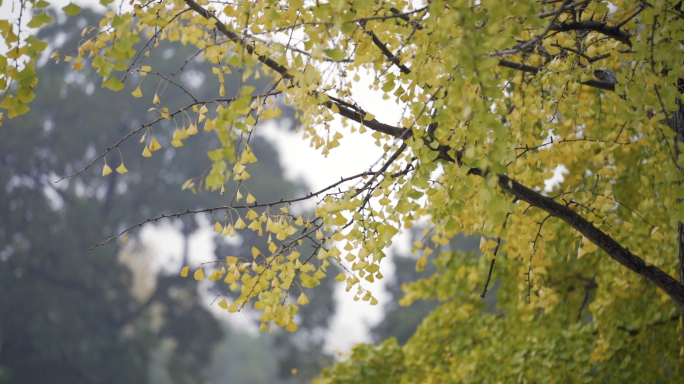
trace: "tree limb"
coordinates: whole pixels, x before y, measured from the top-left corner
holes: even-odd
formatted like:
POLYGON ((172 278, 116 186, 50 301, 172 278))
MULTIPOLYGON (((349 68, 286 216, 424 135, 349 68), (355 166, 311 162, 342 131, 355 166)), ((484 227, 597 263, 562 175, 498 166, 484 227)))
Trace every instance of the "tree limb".
MULTIPOLYGON (((644 260, 635 255, 626 248, 622 247, 619 243, 568 207, 521 184, 505 175, 496 175, 498 179, 498 185, 505 191, 535 207, 540 208, 551 215, 564 221, 606 252, 610 257, 629 269, 644 277, 666 292, 679 306, 684 306, 684 286, 671 276, 655 266, 646 264, 644 260)), ((486 177, 486 173, 477 168, 472 168, 468 174, 486 177)))

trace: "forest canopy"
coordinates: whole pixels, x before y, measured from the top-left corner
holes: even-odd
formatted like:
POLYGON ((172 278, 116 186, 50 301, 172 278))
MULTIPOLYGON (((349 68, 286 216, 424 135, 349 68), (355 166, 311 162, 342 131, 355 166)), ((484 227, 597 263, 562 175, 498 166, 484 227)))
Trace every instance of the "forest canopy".
POLYGON ((356 299, 378 304, 372 282, 382 278, 386 250, 400 234, 414 229, 422 233, 413 244, 419 270, 432 260, 437 270, 431 277, 404 286, 403 306, 423 298, 443 300, 403 347, 391 339, 374 346, 360 345, 348 360, 322 373, 321 382, 391 382, 574 381, 668 381, 683 373, 684 230, 682 142, 684 138, 684 14, 680 1, 383 1, 173 0, 121 2, 101 1, 108 8, 98 25, 84 27, 79 45, 50 51, 50 41, 37 39, 33 30, 54 21, 54 12, 76 15, 81 9, 72 3, 55 12, 48 1, 15 1, 19 18, 0 21, 0 33, 6 46, 0 59, 0 88, 5 89, 0 107, 7 119, 30 112, 31 100, 42 90, 35 69, 43 56, 74 71, 93 70, 102 78, 102 88, 130 93, 148 105, 154 116, 99 150, 82 169, 63 172, 64 179, 95 169, 104 177, 128 172, 120 148, 136 147, 143 157, 154 157, 170 146, 181 152, 186 142, 218 139, 220 147, 196 155, 207 156, 207 170, 187 179, 182 188, 192 191, 208 190, 224 196, 224 204, 166 213, 132 223, 97 247, 134 235, 135 229, 150 222, 200 213, 213 214, 215 231, 223 237, 252 232, 267 239, 266 245, 207 264, 186 266, 180 274, 224 283, 220 305, 230 313, 249 307, 259 311, 262 328, 297 329, 297 311, 310 301, 303 289, 316 287, 325 276, 336 277, 356 299), (288 107, 296 108, 297 132, 323 156, 356 140, 370 140, 385 152, 382 161, 360 173, 340 174, 339 182, 301 196, 266 201, 250 192, 250 180, 260 156, 251 143, 260 127, 288 107), (192 59, 209 63, 211 97, 198 97, 176 79, 192 59), (399 112, 393 121, 380 121, 376 105, 358 103, 356 83, 369 78, 376 96, 395 103, 399 112), (177 41, 195 49, 171 71, 161 72, 151 53, 177 41), (451 250, 450 241, 459 234, 481 236, 480 255, 451 250), (187 95, 184 105, 166 105, 164 91, 175 87, 187 95), (496 310, 489 310, 482 300, 497 282, 496 310), (299 214, 290 204, 309 201, 315 213, 299 214), (258 90, 252 81, 269 77, 268 87, 258 90), (553 173, 563 173, 562 181, 546 186, 553 173), (226 75, 239 73, 238 84, 225 83, 226 75), (155 83, 155 92, 142 92, 143 83, 155 83))

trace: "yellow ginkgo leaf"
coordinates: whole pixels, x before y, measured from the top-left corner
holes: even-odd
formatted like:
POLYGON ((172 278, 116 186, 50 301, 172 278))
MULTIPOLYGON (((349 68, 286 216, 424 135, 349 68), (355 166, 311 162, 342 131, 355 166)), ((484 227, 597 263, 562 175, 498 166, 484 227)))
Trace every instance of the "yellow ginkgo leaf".
POLYGON ((187 131, 187 135, 193 135, 198 133, 198 129, 197 129, 196 125, 195 125, 191 123, 188 128, 187 131))
POLYGON ((158 104, 160 103, 160 99, 157 93, 156 92, 153 100, 153 104, 158 104))
POLYGON ((238 310, 238 308, 234 301, 232 302, 228 308, 228 312, 233 313, 237 312, 238 310))
POLYGON ((290 321, 286 326, 286 331, 289 332, 295 332, 298 328, 298 327, 294 321, 290 321))
POLYGON ((123 162, 116 168, 116 171, 120 174, 124 174, 128 172, 128 171, 123 162))
POLYGON ((225 87, 223 83, 221 83, 219 92, 219 96, 225 96, 225 87))
POLYGON ((250 193, 249 192, 246 200, 246 202, 249 204, 251 204, 255 202, 256 200, 252 194, 250 193))
POLYGON ((106 176, 112 173, 112 169, 105 163, 102 172, 102 176, 106 176))
POLYGON ((246 227, 246 223, 239 217, 234 226, 234 228, 239 229, 245 228, 246 227))
POLYGON ((143 95, 141 91, 140 85, 131 93, 133 97, 139 98, 143 96, 143 95))
POLYGON ((127 243, 129 241, 129 237, 127 236, 125 236, 123 240, 124 243, 127 243))
POLYGON ((261 226, 258 220, 255 220, 251 222, 249 226, 248 224, 248 228, 253 230, 255 231, 259 231, 261 230, 261 226))
POLYGON ((223 227, 219 221, 217 221, 214 226, 213 231, 216 232, 222 232, 223 228, 223 227))
POLYGON ((194 278, 199 281, 204 280, 205 277, 203 272, 202 268, 200 268, 196 270, 194 274, 194 278))
POLYGON ((180 276, 183 277, 187 277, 189 270, 189 266, 184 266, 181 271, 180 276))
POLYGON ((146 145, 142 153, 143 157, 151 157, 152 155, 151 151, 150 150, 146 145))
POLYGON ((226 300, 224 299, 223 299, 218 303, 219 307, 220 307, 224 309, 228 309, 228 304, 226 300))
POLYGON ((207 119, 204 126, 204 130, 206 131, 210 131, 214 129, 214 125, 211 119, 207 119))
POLYGON ((156 139, 157 138, 153 138, 149 146, 150 151, 154 151, 153 152, 158 150, 161 149, 161 145, 160 144, 156 139))
POLYGON ((182 141, 180 140, 172 140, 171 142, 172 146, 177 147, 182 147, 183 145, 182 141))
POLYGON ((211 274, 209 278, 212 281, 216 281, 220 279, 222 275, 220 271, 215 269, 211 274))
POLYGON ((309 303, 310 302, 307 296, 302 292, 297 300, 297 303, 300 305, 304 305, 309 303))
POLYGON ((251 253, 253 257, 254 258, 256 258, 261 253, 257 248, 253 246, 251 249, 251 253))

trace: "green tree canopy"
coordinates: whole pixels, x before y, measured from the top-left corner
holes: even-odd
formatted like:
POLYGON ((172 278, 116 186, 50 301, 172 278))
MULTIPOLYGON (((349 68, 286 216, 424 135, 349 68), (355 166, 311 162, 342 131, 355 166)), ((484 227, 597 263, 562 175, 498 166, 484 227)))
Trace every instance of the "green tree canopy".
MULTIPOLYGON (((134 1, 128 6, 112 6, 97 26, 85 28, 79 46, 50 53, 53 60, 68 63, 76 72, 93 67, 109 90, 131 92, 157 114, 98 151, 84 167, 64 176, 69 178, 97 165, 107 177, 120 163, 111 164, 119 148, 134 148, 153 161, 159 148, 218 138, 220 147, 209 152, 208 171, 187 179, 184 189, 234 192, 229 204, 170 212, 133 224, 104 242, 122 237, 143 223, 208 211, 216 217, 215 230, 225 236, 249 230, 267 239, 266 245, 180 274, 226 282, 225 298, 218 303, 230 313, 250 305, 261 312, 262 329, 279 326, 296 331, 299 307, 310 301, 303 289, 317 286, 325 275, 334 274, 357 299, 376 305, 372 283, 383 276, 380 265, 387 248, 401 231, 420 225, 425 236, 414 243, 419 270, 433 257, 438 273, 405 287, 401 305, 426 297, 443 300, 404 347, 392 341, 357 348, 351 360, 323 374, 323 382, 424 381, 626 381, 668 381, 681 374, 683 336, 679 318, 684 302, 684 197, 681 150, 684 139, 684 111, 681 100, 684 89, 684 15, 680 1, 424 1, 331 0, 326 2, 243 0, 224 2, 186 0, 134 1), (257 172, 259 154, 252 143, 254 131, 266 121, 280 115, 285 104, 294 106, 304 139, 324 155, 347 143, 344 137, 358 131, 386 152, 380 165, 358 175, 340 175, 341 180, 320 191, 284 200, 269 200, 250 192, 250 177, 257 172), (176 72, 158 72, 164 63, 149 54, 177 41, 195 48, 199 58, 212 65, 206 76, 214 80, 210 97, 200 97, 173 81, 176 72), (353 83, 370 76, 377 96, 395 102, 400 110, 394 122, 378 121, 376 106, 356 103, 353 83), (484 258, 452 251, 443 247, 457 234, 479 234, 484 258), (492 278, 502 280, 497 293, 498 313, 482 314, 492 278), (188 96, 185 106, 166 105, 165 88, 179 88, 188 96), (305 200, 315 204, 315 214, 308 216, 289 211, 289 203, 305 200), (562 165, 568 171, 561 183, 545 190, 545 181, 562 165), (243 81, 236 90, 226 90, 225 75, 239 73, 243 81), (267 75, 274 81, 260 90, 247 81, 267 75), (152 93, 140 88, 149 82, 157 86, 152 93), (307 239, 314 247, 299 247, 307 239)), ((8 47, 0 62, 4 92, 1 106, 10 118, 26 112, 35 92, 41 92, 34 64, 47 45, 25 29, 51 23, 46 1, 20 1, 24 20, 0 21, 0 33, 8 47)), ((70 4, 63 11, 76 14, 78 8, 70 4)))

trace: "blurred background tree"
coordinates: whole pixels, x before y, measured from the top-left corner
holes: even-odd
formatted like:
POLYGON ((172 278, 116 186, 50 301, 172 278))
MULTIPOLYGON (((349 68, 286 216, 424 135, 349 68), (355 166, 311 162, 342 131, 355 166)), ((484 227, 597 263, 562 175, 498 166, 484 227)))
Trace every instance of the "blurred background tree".
MULTIPOLYGON (((165 144, 162 156, 146 158, 121 148, 129 173, 102 178, 95 170, 55 184, 57 178, 84 166, 96 149, 109 147, 128 131, 144 123, 133 117, 147 116, 142 104, 124 93, 100 92, 96 98, 90 96, 100 85, 89 69, 76 73, 67 69, 67 64, 42 63, 40 87, 44 91, 33 101, 33 113, 6 122, 0 131, 0 383, 242 383, 306 382, 332 360, 321 352, 325 333, 335 309, 332 279, 325 279, 315 292, 306 292, 313 304, 302 307, 299 333, 295 336, 279 333, 254 335, 226 323, 227 315, 215 317, 206 306, 212 301, 212 287, 202 294, 195 281, 177 276, 178 267, 167 275, 163 263, 171 262, 139 237, 128 242, 87 250, 116 231, 155 214, 229 203, 233 190, 222 195, 199 192, 200 199, 180 187, 188 179, 203 174, 208 162, 194 155, 220 146, 218 140, 186 140, 184 145, 198 148, 179 151, 165 144)), ((292 197, 305 186, 284 180, 275 149, 263 138, 250 141, 261 157, 249 190, 261 200, 292 197)), ((205 68, 194 56, 193 48, 177 45, 157 53, 170 64, 189 60, 174 80, 202 98, 205 68)), ((43 28, 39 34, 55 48, 66 50, 78 46, 81 30, 98 22, 101 17, 87 10, 75 18, 43 28)), ((172 263, 186 263, 190 254, 189 239, 199 229, 195 218, 184 217, 156 232, 183 238, 182 259, 172 263)), ((217 240, 216 256, 247 254, 252 245, 265 245, 265 240, 246 232, 236 241, 217 240)), ((188 98, 181 89, 170 85, 162 95, 167 102, 181 104, 188 98)), ((151 93, 166 86, 151 74, 142 83, 143 92, 151 93)), ((120 165, 119 156, 106 158, 113 169, 120 165)), ((282 122, 294 118, 292 110, 284 109, 282 122)), ((236 85, 238 75, 226 78, 226 87, 236 85)), ((270 80, 265 78, 252 84, 263 89, 270 80)), ((158 68, 163 72, 179 68, 158 68)))

